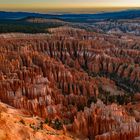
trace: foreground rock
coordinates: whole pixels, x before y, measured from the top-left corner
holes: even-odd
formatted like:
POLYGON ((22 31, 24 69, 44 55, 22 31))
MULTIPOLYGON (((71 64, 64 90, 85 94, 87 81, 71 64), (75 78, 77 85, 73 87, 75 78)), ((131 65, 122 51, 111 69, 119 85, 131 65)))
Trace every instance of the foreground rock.
POLYGON ((37 140, 71 140, 73 139, 68 136, 64 135, 62 131, 59 132, 53 129, 44 123, 40 123, 44 121, 42 119, 37 117, 33 117, 24 112, 23 112, 20 110, 15 109, 10 106, 7 105, 0 102, 0 140, 37 140))

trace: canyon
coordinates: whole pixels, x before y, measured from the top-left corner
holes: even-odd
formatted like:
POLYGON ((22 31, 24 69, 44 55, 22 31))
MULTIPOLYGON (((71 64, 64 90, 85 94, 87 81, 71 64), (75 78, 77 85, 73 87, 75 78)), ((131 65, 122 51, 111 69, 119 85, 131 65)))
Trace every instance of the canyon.
MULTIPOLYGON (((5 109, 7 105, 14 110, 25 112, 35 121, 34 117, 38 117, 46 127, 58 135, 54 137, 43 134, 47 131, 44 127, 43 130, 38 130, 31 138, 32 128, 30 124, 25 126, 27 117, 18 118, 18 123, 22 119, 21 127, 28 127, 30 137, 24 139, 32 139, 35 137, 40 140, 51 139, 57 140, 61 139, 90 140, 138 140, 140 136, 140 83, 140 38, 139 36, 126 33, 122 34, 118 31, 116 35, 112 33, 92 32, 84 29, 71 27, 66 25, 54 28, 49 28, 49 33, 32 34, 14 33, 0 34, 0 97, 1 105, 5 109)), ((3 135, 3 140, 10 136, 7 135, 8 131, 3 132, 2 127, 0 127, 0 131, 3 135)), ((12 119, 15 119, 12 114, 12 118, 10 122, 13 125, 12 119)), ((11 137, 11 139, 15 139, 19 136, 11 137)), ((20 126, 15 126, 19 130, 20 126)), ((2 117, 0 113, 0 120, 2 117)), ((97 26, 101 26, 103 23, 97 26)))

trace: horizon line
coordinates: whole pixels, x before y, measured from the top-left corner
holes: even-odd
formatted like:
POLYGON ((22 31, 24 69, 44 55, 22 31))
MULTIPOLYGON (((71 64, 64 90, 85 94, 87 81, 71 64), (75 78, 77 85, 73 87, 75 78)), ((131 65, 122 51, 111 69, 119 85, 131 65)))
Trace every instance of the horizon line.
POLYGON ((102 11, 106 12, 113 11, 120 11, 129 10, 133 9, 131 10, 136 10, 140 9, 140 6, 134 7, 130 7, 124 6, 126 7, 122 6, 123 7, 117 6, 107 6, 109 7, 105 6, 104 7, 98 6, 93 6, 95 7, 91 6, 93 7, 79 7, 75 8, 77 7, 65 8, 59 8, 61 7, 57 8, 28 8, 24 9, 26 8, 21 9, 20 7, 20 9, 14 8, 16 9, 12 8, 11 9, 7 8, 2 8, 0 11, 7 12, 29 12, 42 13, 53 12, 51 13, 55 12, 53 13, 66 12, 76 13, 79 12, 83 13, 94 12, 100 12, 102 11), (73 10, 75 11, 70 11, 73 10))

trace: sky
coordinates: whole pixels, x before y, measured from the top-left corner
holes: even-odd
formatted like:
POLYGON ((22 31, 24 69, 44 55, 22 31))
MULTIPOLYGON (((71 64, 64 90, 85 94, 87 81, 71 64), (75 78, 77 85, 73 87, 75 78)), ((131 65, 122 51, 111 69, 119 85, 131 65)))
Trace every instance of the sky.
POLYGON ((33 9, 31 10, 44 9, 67 9, 70 8, 68 9, 76 8, 74 9, 89 8, 97 8, 114 7, 140 7, 140 0, 0 0, 0 10, 26 10, 33 9))

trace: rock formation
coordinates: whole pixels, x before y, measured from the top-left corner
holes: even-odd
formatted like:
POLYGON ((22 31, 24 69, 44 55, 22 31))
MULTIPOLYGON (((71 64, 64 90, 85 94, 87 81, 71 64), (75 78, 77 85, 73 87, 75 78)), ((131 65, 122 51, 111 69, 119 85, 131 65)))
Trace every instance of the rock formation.
MULTIPOLYGON (((114 104, 110 104, 112 100, 119 101, 118 97, 122 97, 128 93, 132 95, 140 92, 140 51, 134 47, 134 41, 140 47, 140 42, 130 36, 130 40, 126 40, 117 36, 88 32, 82 29, 77 29, 69 27, 59 27, 61 28, 50 29, 50 35, 42 34, 35 35, 15 34, 0 34, 0 101, 19 109, 23 109, 35 115, 45 119, 48 118, 52 120, 59 118, 63 123, 67 131, 74 133, 78 137, 100 140, 104 139, 111 140, 119 140, 126 139, 131 140, 140 135, 140 127, 134 116, 128 113, 125 107, 114 104), (92 103, 101 97, 104 103, 98 101, 96 105, 92 103), (110 93, 109 97, 105 94, 106 93, 110 93), (118 96, 114 100, 114 95, 118 96), (109 102, 107 98, 111 98, 109 102)), ((128 96, 127 99, 123 104, 131 102, 128 96)))

